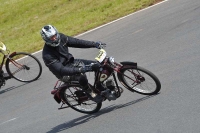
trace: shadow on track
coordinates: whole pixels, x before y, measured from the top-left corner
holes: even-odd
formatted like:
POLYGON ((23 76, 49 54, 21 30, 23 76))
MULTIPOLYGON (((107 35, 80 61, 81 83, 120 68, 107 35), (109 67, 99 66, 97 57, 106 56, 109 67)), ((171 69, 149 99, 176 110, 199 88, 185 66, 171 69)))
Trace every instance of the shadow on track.
POLYGON ((18 86, 14 86, 7 88, 3 90, 0 90, 0 94, 3 94, 4 93, 15 89, 25 85, 29 83, 30 82, 26 83, 22 83, 24 84, 18 86))
POLYGON ((106 113, 108 113, 115 110, 119 109, 135 104, 139 102, 141 102, 157 95, 152 95, 154 96, 146 96, 136 100, 129 102, 125 104, 116 105, 112 105, 100 110, 100 111, 94 114, 91 114, 87 115, 77 118, 65 123, 59 125, 55 127, 50 131, 46 132, 49 133, 54 133, 62 131, 76 126, 80 125, 89 121, 106 113))

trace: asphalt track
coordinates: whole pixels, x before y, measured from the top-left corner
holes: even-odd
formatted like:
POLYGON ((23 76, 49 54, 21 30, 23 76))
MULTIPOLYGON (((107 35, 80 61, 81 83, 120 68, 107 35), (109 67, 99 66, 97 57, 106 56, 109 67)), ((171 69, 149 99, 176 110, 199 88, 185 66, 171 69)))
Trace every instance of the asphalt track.
MULTIPOLYGON (((54 100, 50 93, 56 80, 56 79, 43 64, 43 72, 41 78, 34 82, 27 84, 22 83, 12 79, 7 81, 5 86, 0 90, 0 132, 3 133, 92 133, 182 133, 200 133, 200 95, 200 87, 199 83, 200 79, 200 53, 199 55, 200 47, 199 43, 200 41, 200 0, 169 0, 160 4, 138 12, 119 20, 108 24, 76 37, 91 40, 98 40, 107 43, 107 52, 114 57, 116 61, 136 61, 141 66, 151 71, 157 75, 161 82, 162 86, 160 94, 151 97, 129 92, 127 89, 118 100, 109 102, 104 102, 102 108, 98 113, 91 115, 81 114, 71 109, 57 110, 59 106, 54 100)), ((70 52, 74 54, 76 58, 81 58, 94 59, 99 50, 95 49, 70 49, 70 52)), ((35 54, 41 60, 41 51, 35 54)))

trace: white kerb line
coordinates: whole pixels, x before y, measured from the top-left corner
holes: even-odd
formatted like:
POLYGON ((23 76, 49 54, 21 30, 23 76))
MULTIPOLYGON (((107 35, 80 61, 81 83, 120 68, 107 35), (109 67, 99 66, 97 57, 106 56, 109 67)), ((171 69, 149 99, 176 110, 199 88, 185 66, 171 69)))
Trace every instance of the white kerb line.
POLYGON ((15 118, 8 120, 0 124, 1 125, 2 125, 9 122, 16 120, 18 118, 15 118))

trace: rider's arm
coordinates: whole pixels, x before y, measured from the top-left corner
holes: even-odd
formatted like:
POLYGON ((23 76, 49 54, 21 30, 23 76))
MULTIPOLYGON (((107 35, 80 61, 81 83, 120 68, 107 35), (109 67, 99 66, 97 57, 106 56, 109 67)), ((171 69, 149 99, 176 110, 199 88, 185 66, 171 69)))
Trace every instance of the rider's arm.
POLYGON ((73 37, 67 36, 63 34, 61 34, 61 36, 65 36, 66 40, 66 44, 68 47, 83 48, 96 48, 97 46, 96 42, 92 41, 90 41, 79 39, 73 37))

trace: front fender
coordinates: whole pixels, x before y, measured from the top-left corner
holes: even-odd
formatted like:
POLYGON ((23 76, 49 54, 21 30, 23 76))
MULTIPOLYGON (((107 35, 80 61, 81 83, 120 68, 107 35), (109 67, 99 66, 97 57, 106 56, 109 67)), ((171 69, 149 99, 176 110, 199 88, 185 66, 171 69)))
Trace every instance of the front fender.
POLYGON ((123 61, 125 62, 119 62, 124 66, 133 66, 137 67, 137 63, 135 62, 123 61))
POLYGON ((126 85, 125 83, 124 85, 123 78, 122 74, 123 76, 123 71, 127 69, 128 68, 137 68, 137 63, 135 62, 123 61, 125 62, 120 62, 122 65, 122 67, 121 67, 119 72, 117 74, 118 79, 123 86, 128 89, 128 87, 126 85))
POLYGON ((18 52, 14 52, 10 54, 9 57, 13 57, 13 55, 14 55, 18 52))

